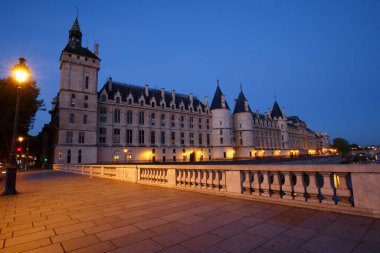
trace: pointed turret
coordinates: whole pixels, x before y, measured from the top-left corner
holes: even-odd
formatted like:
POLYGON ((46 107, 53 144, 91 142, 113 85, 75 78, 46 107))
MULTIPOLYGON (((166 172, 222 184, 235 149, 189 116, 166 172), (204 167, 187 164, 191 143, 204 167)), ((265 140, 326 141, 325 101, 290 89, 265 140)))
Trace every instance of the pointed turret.
POLYGON ((242 90, 241 90, 239 94, 238 98, 236 102, 233 114, 244 112, 252 112, 248 104, 248 101, 245 96, 242 90))
POLYGON ((69 45, 73 48, 77 48, 82 46, 81 41, 82 43, 82 32, 81 34, 79 23, 77 18, 76 18, 70 30, 69 31, 69 45))
POLYGON ((271 112, 271 116, 274 120, 274 118, 278 118, 283 117, 283 114, 277 102, 278 101, 275 101, 271 112))
POLYGON ((217 109, 230 109, 226 101, 225 97, 222 92, 218 84, 212 101, 210 109, 212 110, 217 109))

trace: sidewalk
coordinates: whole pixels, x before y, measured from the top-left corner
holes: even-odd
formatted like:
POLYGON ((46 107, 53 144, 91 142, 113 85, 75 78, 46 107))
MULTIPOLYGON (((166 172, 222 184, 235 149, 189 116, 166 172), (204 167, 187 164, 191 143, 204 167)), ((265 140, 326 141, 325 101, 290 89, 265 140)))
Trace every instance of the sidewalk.
POLYGON ((371 218, 332 213, 230 198, 131 183, 50 171, 18 173, 17 184, 18 196, 0 196, 0 252, 148 252, 307 252, 380 252, 380 220, 371 218))

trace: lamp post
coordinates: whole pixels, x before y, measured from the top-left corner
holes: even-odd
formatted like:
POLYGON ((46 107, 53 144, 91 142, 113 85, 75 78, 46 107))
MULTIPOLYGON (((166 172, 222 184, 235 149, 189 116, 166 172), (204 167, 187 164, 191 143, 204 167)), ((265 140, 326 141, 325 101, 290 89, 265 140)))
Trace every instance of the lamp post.
POLYGON ((19 58, 19 63, 15 65, 12 69, 12 74, 14 78, 18 83, 17 88, 17 93, 15 113, 13 131, 10 154, 9 153, 9 158, 7 166, 5 182, 5 190, 3 194, 6 195, 17 194, 16 187, 15 189, 16 183, 16 178, 17 166, 15 149, 17 129, 18 121, 18 117, 20 98, 20 91, 22 86, 29 77, 30 76, 30 72, 28 68, 25 64, 25 58, 19 58))

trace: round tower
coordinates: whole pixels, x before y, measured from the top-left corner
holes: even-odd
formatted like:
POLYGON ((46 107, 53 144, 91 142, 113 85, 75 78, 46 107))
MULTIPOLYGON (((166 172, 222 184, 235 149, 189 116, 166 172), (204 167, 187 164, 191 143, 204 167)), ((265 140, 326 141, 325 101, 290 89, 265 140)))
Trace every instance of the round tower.
POLYGON ((212 103, 210 108, 212 117, 211 132, 212 158, 214 160, 225 160, 223 159, 232 160, 235 156, 235 152, 233 142, 232 119, 230 109, 228 105, 225 97, 220 88, 218 83, 212 103))
POLYGON ((281 110, 277 102, 277 100, 275 100, 271 113, 271 118, 275 120, 277 124, 281 131, 281 148, 285 151, 284 155, 289 155, 288 151, 291 147, 289 145, 289 138, 287 120, 286 116, 284 114, 283 110, 281 110))
POLYGON ((252 112, 242 90, 241 90, 239 94, 238 98, 235 103, 235 106, 233 114, 233 125, 236 151, 235 155, 237 159, 248 159, 254 157, 254 136, 253 127, 254 123, 253 121, 252 112))

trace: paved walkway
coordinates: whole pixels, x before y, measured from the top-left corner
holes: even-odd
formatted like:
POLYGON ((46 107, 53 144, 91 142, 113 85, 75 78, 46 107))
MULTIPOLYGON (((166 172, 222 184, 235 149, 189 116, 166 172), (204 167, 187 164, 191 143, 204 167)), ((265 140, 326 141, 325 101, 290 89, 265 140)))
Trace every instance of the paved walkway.
POLYGON ((0 196, 0 252, 77 252, 264 252, 310 252, 380 252, 380 220, 371 218, 331 213, 216 196, 123 182, 50 171, 18 174, 17 190, 21 193, 15 196, 0 196))

